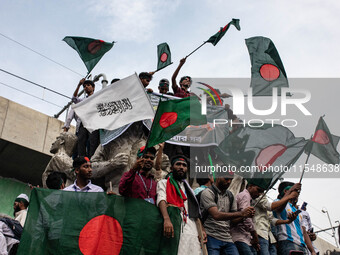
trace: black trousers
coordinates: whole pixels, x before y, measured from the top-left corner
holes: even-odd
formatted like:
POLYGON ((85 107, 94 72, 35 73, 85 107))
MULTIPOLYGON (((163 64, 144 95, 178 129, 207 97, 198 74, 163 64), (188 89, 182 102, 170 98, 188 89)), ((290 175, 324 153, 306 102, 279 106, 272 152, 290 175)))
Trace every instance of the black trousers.
POLYGON ((82 123, 81 123, 79 128, 78 135, 78 143, 77 147, 78 151, 78 156, 86 156, 90 158, 91 158, 99 144, 99 130, 94 131, 91 133, 85 128, 84 127, 82 123))

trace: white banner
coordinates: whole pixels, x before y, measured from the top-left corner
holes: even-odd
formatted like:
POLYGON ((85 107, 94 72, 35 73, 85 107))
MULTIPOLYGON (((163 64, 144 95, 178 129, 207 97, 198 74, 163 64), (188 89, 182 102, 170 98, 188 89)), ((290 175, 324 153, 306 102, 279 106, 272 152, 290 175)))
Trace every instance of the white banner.
POLYGON ((91 132, 98 129, 114 130, 132 122, 148 119, 152 119, 154 116, 154 111, 144 88, 137 75, 135 74, 120 80, 96 93, 80 102, 72 106, 72 107, 81 120, 86 129, 91 132))

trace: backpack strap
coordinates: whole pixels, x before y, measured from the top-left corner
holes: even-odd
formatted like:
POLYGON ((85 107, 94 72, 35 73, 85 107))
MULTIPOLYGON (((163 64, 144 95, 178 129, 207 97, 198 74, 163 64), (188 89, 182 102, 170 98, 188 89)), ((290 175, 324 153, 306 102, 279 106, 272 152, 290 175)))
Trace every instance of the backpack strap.
POLYGON ((226 193, 228 197, 230 205, 229 210, 229 212, 233 212, 232 207, 234 200, 234 196, 232 192, 228 190, 226 190, 226 193))
POLYGON ((208 188, 213 191, 214 195, 214 200, 217 206, 218 200, 218 192, 216 188, 215 189, 214 185, 210 186, 208 188))

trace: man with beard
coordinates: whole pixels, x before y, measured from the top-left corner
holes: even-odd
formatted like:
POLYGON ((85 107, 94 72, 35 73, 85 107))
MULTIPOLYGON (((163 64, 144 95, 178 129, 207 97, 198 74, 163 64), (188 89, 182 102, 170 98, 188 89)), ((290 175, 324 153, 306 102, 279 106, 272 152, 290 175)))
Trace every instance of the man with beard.
MULTIPOLYGON (((159 207, 164 220, 164 235, 169 238, 174 237, 174 228, 167 211, 167 206, 177 206, 181 211, 182 222, 181 231, 178 249, 178 255, 192 255, 201 254, 201 250, 195 220, 200 217, 199 206, 193 191, 186 180, 188 168, 188 161, 183 155, 177 155, 171 159, 171 172, 168 178, 158 182, 157 189, 157 204, 159 207)), ((205 231, 202 236, 206 236, 205 231)))
POLYGON ((23 193, 19 195, 15 200, 13 208, 14 210, 14 214, 15 220, 19 221, 22 226, 24 227, 25 222, 27 215, 27 210, 29 203, 29 199, 27 195, 23 193))
POLYGON ((217 178, 215 183, 210 187, 203 190, 201 195, 200 202, 201 208, 203 212, 208 211, 208 216, 204 222, 204 226, 207 233, 208 239, 207 245, 208 253, 214 255, 224 254, 237 255, 238 251, 234 243, 233 243, 230 231, 230 220, 240 218, 245 219, 253 216, 255 211, 253 207, 248 206, 237 212, 237 205, 232 193, 227 190, 230 185, 233 176, 228 174, 224 176, 217 178))
POLYGON ((145 145, 138 150, 137 156, 137 160, 129 171, 124 173, 120 180, 119 187, 119 193, 123 196, 142 199, 155 205, 156 197, 156 192, 157 184, 154 177, 151 173, 154 163, 156 152, 156 148, 152 147, 145 149, 145 145))
POLYGON ((104 190, 99 186, 95 185, 91 183, 92 171, 90 159, 86 157, 81 156, 76 158, 73 162, 74 172, 75 170, 76 175, 76 179, 74 183, 63 190, 67 191, 86 192, 103 192, 104 190))
POLYGON ((8 217, 0 217, 0 255, 15 254, 21 238, 14 234, 14 227, 17 232, 21 229, 22 232, 22 228, 19 229, 19 225, 24 226, 27 214, 27 209, 29 202, 28 196, 25 194, 20 194, 15 200, 13 208, 14 212, 15 221, 14 221, 8 217), (17 225, 13 224, 16 223, 17 225), (12 222, 12 224, 9 223, 12 222))

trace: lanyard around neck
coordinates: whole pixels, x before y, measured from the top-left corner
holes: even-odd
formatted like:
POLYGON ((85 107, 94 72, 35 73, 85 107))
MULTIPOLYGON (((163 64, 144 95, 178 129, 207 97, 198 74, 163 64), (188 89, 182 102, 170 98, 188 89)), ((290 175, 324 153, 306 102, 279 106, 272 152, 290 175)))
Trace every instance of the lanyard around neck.
POLYGON ((148 198, 149 196, 149 192, 151 191, 152 185, 152 180, 150 180, 150 186, 149 190, 147 189, 146 184, 143 179, 140 173, 138 173, 139 176, 143 184, 146 191, 148 198))

